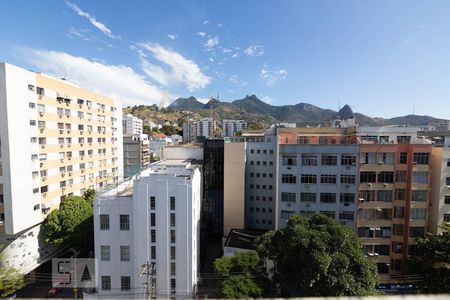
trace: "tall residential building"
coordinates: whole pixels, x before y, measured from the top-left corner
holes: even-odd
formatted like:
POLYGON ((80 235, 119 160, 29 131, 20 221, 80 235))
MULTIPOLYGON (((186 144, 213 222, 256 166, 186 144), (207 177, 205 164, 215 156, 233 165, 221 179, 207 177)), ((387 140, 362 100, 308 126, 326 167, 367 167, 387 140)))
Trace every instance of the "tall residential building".
POLYGON ((184 122, 182 126, 183 136, 183 142, 185 143, 196 142, 197 130, 197 123, 193 121, 187 121, 189 122, 184 122))
POLYGON ((32 72, 3 62, 0 67, 0 197, 3 201, 1 210, 4 217, 0 226, 0 242, 3 246, 2 255, 5 264, 16 268, 23 273, 28 273, 53 256, 53 249, 44 242, 40 224, 51 210, 58 207, 65 196, 80 195, 88 188, 101 189, 120 180, 122 169, 122 140, 121 105, 116 101, 88 91, 62 80, 39 73, 32 72))
POLYGON ((364 251, 377 265, 381 283, 392 282, 405 271, 405 263, 409 255, 414 255, 416 239, 425 236, 429 214, 428 209, 430 201, 430 188, 432 153, 432 146, 428 141, 417 138, 417 129, 410 127, 360 127, 356 130, 361 141, 360 148, 360 165, 357 228, 357 232, 362 242, 364 251))
POLYGON ((131 114, 127 114, 123 116, 123 134, 130 135, 134 135, 143 134, 143 121, 140 119, 136 117, 131 114))
POLYGON ((147 134, 142 134, 138 135, 123 135, 123 153, 124 173, 124 177, 130 177, 138 173, 150 163, 150 155, 149 140, 147 134))
POLYGON ((429 211, 430 211, 428 231, 434 234, 442 233, 440 226, 444 223, 450 223, 450 131, 445 131, 443 132, 430 132, 428 133, 435 142, 432 152, 432 165, 431 186, 432 186, 429 211))
POLYGON ((202 137, 207 138, 214 137, 215 133, 215 120, 214 122, 212 118, 204 118, 196 122, 196 136, 198 137, 202 137))
POLYGON ((324 128, 278 128, 277 177, 276 228, 284 228, 292 214, 298 214, 308 217, 315 213, 322 213, 355 230, 356 199, 358 188, 358 165, 359 147, 357 143, 355 127, 346 129, 324 128))
POLYGON ((187 159, 161 161, 153 164, 133 179, 127 181, 112 189, 96 194, 94 208, 95 255, 98 260, 98 268, 96 274, 97 290, 100 295, 106 297, 144 297, 147 283, 147 272, 151 272, 152 281, 149 288, 152 297, 192 298, 195 292, 198 279, 201 190, 201 176, 199 166, 187 159))
POLYGON ((245 228, 252 229, 270 230, 275 229, 276 201, 276 176, 277 170, 276 166, 277 152, 277 139, 276 132, 273 130, 249 131, 243 132, 243 137, 245 141, 246 158, 245 163, 245 228))
POLYGON ((222 121, 222 137, 230 137, 234 136, 236 132, 242 132, 242 131, 247 129, 247 122, 243 120, 226 120, 226 119, 222 121))

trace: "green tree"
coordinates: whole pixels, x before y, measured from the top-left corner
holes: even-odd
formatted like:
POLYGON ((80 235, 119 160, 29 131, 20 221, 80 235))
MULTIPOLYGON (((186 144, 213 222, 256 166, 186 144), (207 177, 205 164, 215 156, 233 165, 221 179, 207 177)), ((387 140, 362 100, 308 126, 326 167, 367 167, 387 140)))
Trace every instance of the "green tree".
POLYGON ((83 193, 82 197, 93 207, 93 203, 95 195, 95 190, 93 189, 88 189, 83 193))
MULTIPOLYGON (((18 272, 15 268, 11 267, 7 267, 3 265, 3 260, 0 254, 0 297, 5 298, 13 294, 24 286, 24 276, 18 272)), ((0 250, 4 249, 0 246, 0 250)))
POLYGON ((233 256, 219 258, 215 260, 214 265, 215 272, 220 275, 219 286, 220 295, 225 298, 232 298, 236 299, 241 298, 251 298, 260 297, 266 294, 267 295, 271 285, 263 278, 261 270, 262 264, 260 259, 255 251, 250 251, 248 252, 237 253, 233 256))
POLYGON ((411 257, 408 266, 409 272, 422 278, 424 278, 416 284, 423 292, 436 294, 441 293, 450 293, 450 224, 445 224, 441 226, 443 230, 443 234, 435 235, 427 235, 425 238, 417 239, 417 249, 418 257, 411 257))
POLYGON ((264 129, 264 125, 260 123, 253 123, 249 124, 247 128, 250 130, 259 130, 264 129))
POLYGON ((87 199, 77 196, 67 196, 61 203, 59 209, 56 209, 51 212, 44 221, 45 241, 58 247, 66 246, 72 247, 80 251, 84 254, 92 249, 93 237, 93 211, 92 200, 93 196, 92 192, 88 190, 85 195, 86 195, 87 199))
POLYGON ((363 253, 361 244, 352 230, 323 215, 315 214, 309 220, 297 215, 292 216, 289 220, 285 229, 268 232, 257 240, 258 246, 257 250, 260 257, 273 263, 274 267, 270 269, 274 283, 280 288, 283 297, 328 296, 363 296, 377 294, 375 287, 378 280, 377 271, 374 264, 369 261, 363 253))

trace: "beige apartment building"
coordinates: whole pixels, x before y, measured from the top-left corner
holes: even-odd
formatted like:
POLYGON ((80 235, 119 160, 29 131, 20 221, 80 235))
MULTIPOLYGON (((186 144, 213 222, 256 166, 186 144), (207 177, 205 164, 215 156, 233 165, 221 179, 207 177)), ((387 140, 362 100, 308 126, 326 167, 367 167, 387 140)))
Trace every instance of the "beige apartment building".
POLYGON ((54 250, 43 242, 43 234, 40 224, 51 210, 58 207, 60 202, 68 195, 81 195, 86 189, 93 188, 98 190, 121 181, 123 169, 122 154, 122 115, 120 103, 116 101, 83 89, 64 80, 33 72, 3 62, 0 66, 0 195, 1 205, 0 242, 3 246, 3 262, 15 267, 24 273, 28 273, 51 257, 54 250))

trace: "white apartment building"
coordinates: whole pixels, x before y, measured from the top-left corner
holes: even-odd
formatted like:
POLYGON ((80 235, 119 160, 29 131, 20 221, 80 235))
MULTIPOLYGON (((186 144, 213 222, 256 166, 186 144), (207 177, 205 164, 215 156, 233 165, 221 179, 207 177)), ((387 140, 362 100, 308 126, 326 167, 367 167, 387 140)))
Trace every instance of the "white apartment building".
POLYGON ((130 135, 135 135, 142 134, 143 132, 143 121, 140 119, 136 117, 131 114, 127 114, 123 116, 123 134, 130 135))
POLYGON ((214 137, 215 123, 212 118, 205 118, 196 122, 196 136, 202 136, 206 138, 213 137, 214 137))
POLYGON ((237 132, 242 132, 242 131, 247 129, 247 122, 243 120, 226 120, 226 119, 222 121, 222 137, 232 137, 237 132))
POLYGON ((95 256, 98 260, 98 268, 96 275, 98 297, 112 298, 146 297, 147 271, 146 266, 150 266, 149 290, 154 298, 192 298, 196 290, 199 268, 199 247, 201 192, 201 176, 199 166, 187 159, 177 160, 165 160, 152 164, 149 169, 143 171, 131 179, 110 190, 97 194, 94 203, 95 256))
POLYGON ((242 133, 245 140, 245 206, 245 228, 254 229, 270 230, 275 229, 276 201, 276 176, 277 170, 276 166, 277 152, 277 137, 274 131, 267 131, 242 133))
POLYGON ((182 139, 184 143, 195 142, 197 134, 197 123, 192 121, 187 121, 189 122, 184 122, 182 126, 183 134, 183 135, 182 139))
POLYGON ((0 70, 0 231, 0 242, 3 246, 2 255, 3 264, 14 267, 23 273, 27 273, 51 258, 55 250, 44 242, 41 223, 52 209, 57 208, 64 197, 70 195, 80 195, 88 188, 101 189, 120 180, 122 167, 122 138, 121 105, 116 101, 88 91, 62 80, 39 73, 32 72, 6 63, 0 63, 0 70))

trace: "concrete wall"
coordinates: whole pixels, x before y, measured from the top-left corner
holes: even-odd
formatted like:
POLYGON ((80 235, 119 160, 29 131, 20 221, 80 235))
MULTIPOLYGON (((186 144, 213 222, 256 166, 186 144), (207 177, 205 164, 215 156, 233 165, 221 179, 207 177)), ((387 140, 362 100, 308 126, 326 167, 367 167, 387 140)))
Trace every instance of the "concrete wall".
POLYGON ((224 146, 224 227, 223 234, 227 236, 231 228, 244 229, 245 214, 244 216, 245 208, 245 143, 225 143, 224 146))

